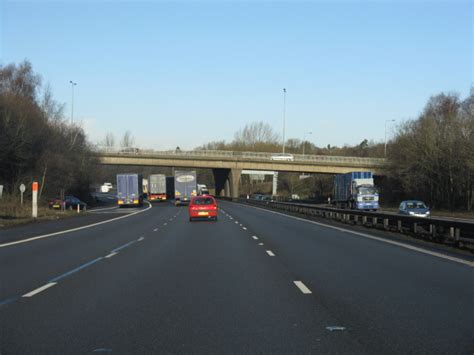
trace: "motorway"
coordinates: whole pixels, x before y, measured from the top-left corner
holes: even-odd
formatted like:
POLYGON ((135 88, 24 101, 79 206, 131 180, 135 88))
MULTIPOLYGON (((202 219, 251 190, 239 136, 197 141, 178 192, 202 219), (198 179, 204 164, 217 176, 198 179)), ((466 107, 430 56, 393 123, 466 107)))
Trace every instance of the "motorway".
POLYGON ((474 264, 457 256, 446 258, 368 238, 363 233, 355 234, 346 225, 336 228, 222 200, 217 222, 188 222, 187 209, 166 203, 135 210, 105 209, 85 216, 42 225, 23 226, 0 232, 0 354, 47 354, 238 353, 427 353, 434 354, 449 353, 472 354, 474 350, 474 264), (74 228, 65 234, 60 231, 74 228))

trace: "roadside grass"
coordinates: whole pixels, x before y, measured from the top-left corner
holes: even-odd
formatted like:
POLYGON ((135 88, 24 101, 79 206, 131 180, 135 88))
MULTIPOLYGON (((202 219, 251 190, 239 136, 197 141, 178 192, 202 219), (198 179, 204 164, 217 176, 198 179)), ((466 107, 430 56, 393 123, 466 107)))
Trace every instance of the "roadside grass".
POLYGON ((2 195, 4 196, 0 201, 0 230, 4 228, 41 221, 50 220, 55 220, 63 218, 68 218, 79 214, 75 211, 63 211, 48 209, 46 200, 38 203, 38 218, 32 218, 32 204, 30 199, 25 199, 23 205, 21 205, 19 196, 2 195))

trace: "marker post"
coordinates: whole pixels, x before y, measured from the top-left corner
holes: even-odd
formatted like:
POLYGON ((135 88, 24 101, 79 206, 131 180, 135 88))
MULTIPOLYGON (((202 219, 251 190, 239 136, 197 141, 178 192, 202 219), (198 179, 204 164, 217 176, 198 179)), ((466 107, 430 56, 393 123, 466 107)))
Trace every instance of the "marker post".
POLYGON ((33 218, 37 218, 37 205, 38 187, 38 182, 33 182, 32 185, 32 216, 33 218))
POLYGON ((25 185, 23 184, 21 184, 19 188, 21 193, 21 206, 23 206, 23 195, 26 189, 25 185))

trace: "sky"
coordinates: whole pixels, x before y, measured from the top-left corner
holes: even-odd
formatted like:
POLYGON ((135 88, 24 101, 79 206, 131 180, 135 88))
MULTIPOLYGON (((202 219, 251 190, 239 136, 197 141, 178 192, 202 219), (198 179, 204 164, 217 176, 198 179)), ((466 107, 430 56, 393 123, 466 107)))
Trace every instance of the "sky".
POLYGON ((283 126, 283 88, 286 88, 286 138, 308 139, 318 146, 359 144, 363 139, 384 142, 386 120, 388 135, 392 134, 397 124, 417 117, 430 97, 444 91, 456 93, 463 98, 467 96, 473 79, 473 7, 471 1, 397 1, 393 0, 349 1, 40 1, 0 1, 0 65, 29 60, 45 84, 49 84, 57 101, 64 103, 66 118, 70 119, 72 95, 70 80, 78 83, 74 90, 74 120, 83 126, 92 142, 100 142, 111 131, 118 141, 127 129, 132 132, 137 147, 157 149, 190 149, 211 141, 232 140, 235 132, 250 122, 265 121, 281 134, 283 126))

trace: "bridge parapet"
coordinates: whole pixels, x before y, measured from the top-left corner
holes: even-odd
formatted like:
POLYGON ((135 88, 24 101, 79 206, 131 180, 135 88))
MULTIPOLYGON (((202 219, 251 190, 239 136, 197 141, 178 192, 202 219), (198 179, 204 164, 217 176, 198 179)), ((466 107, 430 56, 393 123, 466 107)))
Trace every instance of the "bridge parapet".
POLYGON ((153 158, 184 159, 196 160, 194 159, 213 160, 238 161, 257 161, 290 164, 319 164, 345 166, 383 168, 386 159, 376 158, 354 157, 341 156, 309 155, 293 154, 293 160, 286 161, 276 160, 272 158, 279 153, 246 152, 234 151, 204 150, 195 150, 187 151, 175 150, 161 151, 132 149, 134 150, 115 150, 106 149, 97 151, 98 156, 113 156, 153 158))

